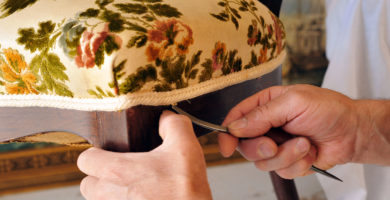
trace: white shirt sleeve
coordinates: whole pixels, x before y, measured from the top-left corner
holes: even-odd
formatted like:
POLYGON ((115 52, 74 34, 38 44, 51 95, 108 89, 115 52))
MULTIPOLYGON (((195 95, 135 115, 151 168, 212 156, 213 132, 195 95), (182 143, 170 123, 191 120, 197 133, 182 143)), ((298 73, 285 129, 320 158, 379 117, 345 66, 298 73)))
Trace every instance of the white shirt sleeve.
MULTIPOLYGON (((390 99, 390 0, 327 0, 327 16, 326 20, 327 36, 327 54, 329 61, 328 69, 323 82, 323 87, 335 90, 353 98, 390 99)), ((370 165, 352 164, 337 166, 330 171, 345 181, 342 184, 323 177, 317 176, 326 194, 328 200, 388 200, 390 197, 390 191, 388 187, 390 184, 390 168, 370 165)))

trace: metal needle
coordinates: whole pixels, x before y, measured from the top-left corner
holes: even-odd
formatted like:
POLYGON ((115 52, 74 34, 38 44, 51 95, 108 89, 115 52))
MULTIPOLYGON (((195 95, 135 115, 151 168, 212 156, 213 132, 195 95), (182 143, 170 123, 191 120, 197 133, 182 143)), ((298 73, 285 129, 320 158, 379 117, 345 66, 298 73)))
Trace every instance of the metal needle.
MULTIPOLYGON (((186 116, 190 118, 193 123, 204 128, 214 131, 222 132, 225 133, 230 134, 227 127, 222 126, 210 123, 197 118, 190 114, 186 112, 180 108, 174 105, 172 107, 173 111, 174 110, 178 113, 186 116)), ((314 166, 311 166, 311 170, 321 174, 338 181, 343 182, 342 180, 326 171, 321 169, 314 166)))

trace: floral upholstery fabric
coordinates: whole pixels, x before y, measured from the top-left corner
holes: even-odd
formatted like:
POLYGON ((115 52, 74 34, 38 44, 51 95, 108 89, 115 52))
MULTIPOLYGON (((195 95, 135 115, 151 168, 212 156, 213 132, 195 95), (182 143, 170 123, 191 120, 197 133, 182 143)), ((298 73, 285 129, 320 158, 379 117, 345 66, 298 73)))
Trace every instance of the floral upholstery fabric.
POLYGON ((141 104, 152 105, 166 105, 214 91, 249 79, 256 78, 275 69, 282 62, 285 55, 285 35, 283 26, 279 19, 261 3, 251 0, 61 0, 0 0, 0 106, 46 106, 85 110, 118 110, 141 104))

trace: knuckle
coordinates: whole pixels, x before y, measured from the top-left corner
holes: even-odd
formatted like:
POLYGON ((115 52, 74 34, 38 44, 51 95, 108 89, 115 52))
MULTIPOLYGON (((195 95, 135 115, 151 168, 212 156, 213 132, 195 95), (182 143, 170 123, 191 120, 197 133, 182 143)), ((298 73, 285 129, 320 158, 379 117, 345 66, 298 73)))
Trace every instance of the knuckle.
POLYGON ((291 90, 293 91, 289 91, 287 94, 291 100, 291 101, 296 102, 300 102, 304 101, 305 97, 306 99, 306 95, 303 91, 299 90, 291 90))

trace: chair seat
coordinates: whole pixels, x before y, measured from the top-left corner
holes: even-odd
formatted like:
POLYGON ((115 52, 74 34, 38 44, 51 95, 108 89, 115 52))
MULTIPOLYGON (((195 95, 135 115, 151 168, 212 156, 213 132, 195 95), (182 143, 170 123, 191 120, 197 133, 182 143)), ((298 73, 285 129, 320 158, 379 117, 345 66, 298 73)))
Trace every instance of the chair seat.
POLYGON ((285 56, 285 35, 283 25, 275 15, 259 2, 246 0, 136 0, 132 1, 120 0, 77 0, 55 1, 44 0, 28 1, 24 5, 12 0, 4 0, 0 5, 0 106, 11 106, 15 107, 38 106, 85 110, 117 111, 137 105, 167 105, 215 91, 247 80, 259 77, 276 69, 282 62, 285 56))

